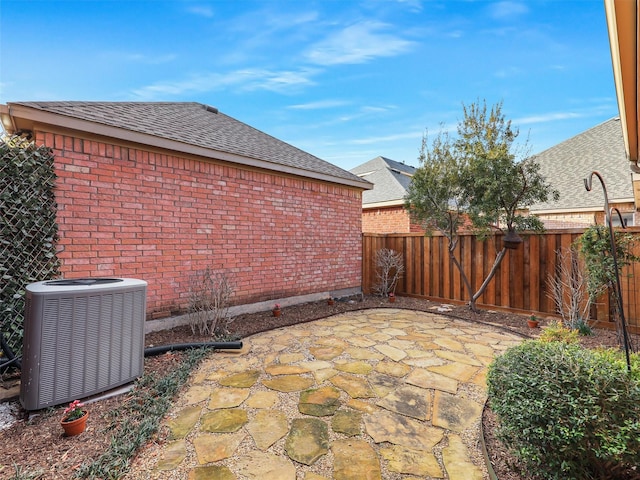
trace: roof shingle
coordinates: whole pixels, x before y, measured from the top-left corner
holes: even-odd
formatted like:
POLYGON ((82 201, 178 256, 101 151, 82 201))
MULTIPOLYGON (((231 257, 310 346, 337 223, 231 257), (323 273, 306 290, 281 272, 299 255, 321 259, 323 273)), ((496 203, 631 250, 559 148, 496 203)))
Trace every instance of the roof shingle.
POLYGON ((405 196, 412 177, 416 170, 414 167, 380 156, 373 159, 350 170, 349 171, 374 184, 373 189, 363 192, 363 206, 365 207, 369 204, 388 202, 392 202, 403 203, 404 197, 405 196))
POLYGON ((542 174, 552 186, 560 192, 560 198, 558 202, 549 201, 531 206, 530 211, 534 213, 544 210, 574 210, 588 208, 603 209, 604 195, 597 179, 594 179, 593 191, 587 192, 584 186, 584 179, 590 176, 592 171, 598 171, 604 177, 610 202, 633 201, 633 190, 631 176, 626 155, 622 131, 619 118, 613 118, 550 148, 534 156, 539 165, 542 174))
POLYGON ((351 182, 362 182, 358 177, 349 172, 220 112, 216 109, 196 102, 90 102, 71 101, 67 102, 13 102, 8 105, 19 105, 98 124, 153 136, 163 139, 248 158, 273 163, 276 170, 279 165, 314 173, 326 175, 351 182))

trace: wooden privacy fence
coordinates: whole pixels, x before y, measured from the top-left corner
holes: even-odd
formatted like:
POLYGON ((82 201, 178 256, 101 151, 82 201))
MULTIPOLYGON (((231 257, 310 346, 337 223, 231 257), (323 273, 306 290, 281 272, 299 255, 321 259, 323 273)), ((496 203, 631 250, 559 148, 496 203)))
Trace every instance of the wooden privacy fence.
MULTIPOLYGON (((478 300, 477 305, 488 308, 498 308, 523 313, 557 315, 555 303, 549 292, 548 277, 556 275, 560 249, 568 248, 583 233, 583 229, 549 231, 543 234, 522 235, 524 242, 515 250, 509 250, 485 292, 478 300)), ((447 239, 438 233, 428 236, 418 233, 394 234, 374 234, 364 233, 363 238, 363 292, 370 293, 376 281, 375 252, 385 247, 403 254, 405 272, 396 289, 396 294, 426 298, 439 301, 468 302, 469 298, 460 274, 449 257, 447 239)), ((475 293, 490 270, 501 247, 501 235, 492 236, 482 241, 472 234, 462 234, 455 253, 463 267, 475 293)), ((640 296, 637 292, 635 279, 640 275, 640 264, 636 263, 623 269, 621 277, 625 315, 631 331, 638 332, 640 325, 640 296)), ((598 326, 614 328, 613 318, 610 313, 611 303, 606 294, 591 308, 591 319, 597 321, 598 326)), ((640 228, 629 228, 627 232, 640 236, 640 228)), ((640 256, 640 238, 638 238, 634 253, 640 256)))

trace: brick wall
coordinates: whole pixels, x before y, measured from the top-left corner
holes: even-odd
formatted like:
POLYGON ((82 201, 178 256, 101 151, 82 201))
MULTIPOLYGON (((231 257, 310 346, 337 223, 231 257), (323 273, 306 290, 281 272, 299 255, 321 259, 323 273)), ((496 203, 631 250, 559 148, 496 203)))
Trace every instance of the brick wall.
POLYGON ((384 208, 368 209, 362 211, 362 231, 368 233, 405 233, 409 232, 409 218, 407 213, 402 206, 384 208))
POLYGON ((57 194, 62 270, 65 277, 108 276, 139 278, 148 281, 148 316, 156 318, 183 311, 188 302, 189 274, 208 267, 226 272, 235 284, 234 305, 361 286, 361 190, 297 177, 241 168, 197 158, 187 158, 39 131, 36 140, 53 148, 57 176, 57 194))
MULTIPOLYGON (((536 215, 545 223, 545 228, 550 229, 579 228, 584 228, 594 224, 605 224, 605 216, 603 211, 592 211, 590 212, 579 212, 573 213, 569 212, 542 214, 536 215)), ((618 209, 625 219, 629 222, 627 226, 634 226, 638 223, 634 221, 635 213, 635 207, 633 203, 620 203, 616 204, 612 203, 610 207, 614 207, 618 209)), ((614 212, 613 217, 615 222, 620 221, 614 212)))
POLYGON ((422 228, 410 222, 409 216, 406 210, 401 206, 381 208, 363 210, 362 215, 362 231, 365 233, 406 233, 413 232, 417 233, 424 232, 422 228))

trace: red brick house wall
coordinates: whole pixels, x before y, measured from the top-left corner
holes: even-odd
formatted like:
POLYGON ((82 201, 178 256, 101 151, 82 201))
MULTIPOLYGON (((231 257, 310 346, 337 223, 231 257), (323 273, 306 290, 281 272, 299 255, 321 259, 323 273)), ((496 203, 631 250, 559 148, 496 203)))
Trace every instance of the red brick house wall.
POLYGON ((408 233, 410 226, 409 217, 405 209, 401 206, 383 208, 367 209, 362 209, 362 231, 366 233, 408 233))
POLYGON ((419 226, 411 223, 409 215, 405 208, 400 206, 382 208, 368 209, 362 209, 362 229, 363 233, 422 233, 425 231, 419 226))
POLYGON ((234 305, 361 286, 361 190, 355 188, 193 157, 176 156, 170 152, 148 151, 137 145, 122 145, 37 130, 36 142, 53 148, 56 167, 60 257, 64 277, 109 276, 138 278, 148 281, 148 315, 155 318, 183 312, 188 300, 189 278, 192 273, 208 267, 225 272, 235 285, 234 305))

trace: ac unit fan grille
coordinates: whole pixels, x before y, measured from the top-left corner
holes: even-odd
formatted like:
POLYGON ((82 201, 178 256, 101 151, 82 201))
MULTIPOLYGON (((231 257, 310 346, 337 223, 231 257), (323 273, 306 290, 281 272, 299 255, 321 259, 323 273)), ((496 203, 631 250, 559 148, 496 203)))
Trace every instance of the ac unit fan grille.
POLYGON ((38 409, 67 402, 105 391, 133 380, 143 374, 144 356, 144 323, 146 304, 146 282, 144 288, 130 288, 113 291, 78 294, 52 294, 29 302, 28 318, 25 324, 25 357, 23 363, 23 378, 21 390, 21 401, 27 410, 38 409))

